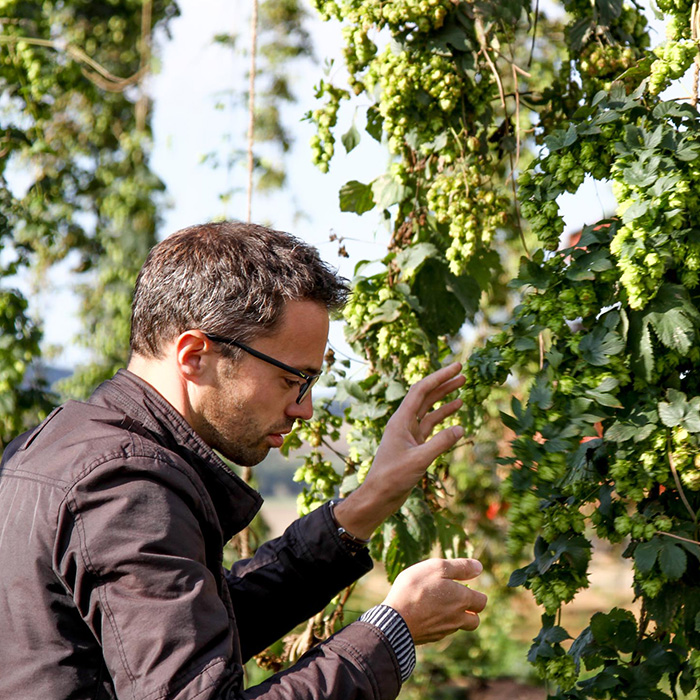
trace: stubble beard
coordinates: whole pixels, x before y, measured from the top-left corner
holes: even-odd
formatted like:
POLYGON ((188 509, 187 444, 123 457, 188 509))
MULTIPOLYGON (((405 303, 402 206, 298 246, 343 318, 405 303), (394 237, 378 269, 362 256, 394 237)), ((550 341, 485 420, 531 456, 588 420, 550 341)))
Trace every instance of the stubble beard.
POLYGON ((205 442, 220 453, 227 459, 240 466, 247 467, 255 466, 264 460, 271 448, 267 441, 267 436, 272 433, 288 432, 293 426, 295 420, 286 420, 283 425, 264 428, 255 420, 241 404, 235 403, 225 408, 218 402, 200 414, 199 424, 195 429, 205 442))

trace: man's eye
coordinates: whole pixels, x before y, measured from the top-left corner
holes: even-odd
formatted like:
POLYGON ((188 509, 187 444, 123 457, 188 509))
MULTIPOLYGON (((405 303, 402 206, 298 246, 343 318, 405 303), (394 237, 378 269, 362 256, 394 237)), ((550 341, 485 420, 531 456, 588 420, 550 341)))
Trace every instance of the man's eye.
POLYGON ((286 385, 290 388, 298 388, 304 383, 299 379, 285 378, 286 385))

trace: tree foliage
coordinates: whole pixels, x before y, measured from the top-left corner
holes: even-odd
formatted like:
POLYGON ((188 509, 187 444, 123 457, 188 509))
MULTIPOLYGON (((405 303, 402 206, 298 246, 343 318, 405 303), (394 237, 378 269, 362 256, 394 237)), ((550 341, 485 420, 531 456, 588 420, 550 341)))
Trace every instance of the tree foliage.
MULTIPOLYGON (((391 156, 389 168, 368 184, 350 180, 340 191, 340 209, 359 213, 377 210, 392 230, 388 253, 379 266, 358 265, 353 299, 345 314, 349 340, 368 366, 366 377, 354 382, 341 365, 333 381, 341 400, 348 398, 351 448, 343 482, 323 468, 323 452, 313 453, 301 471, 310 484, 304 506, 311 507, 338 487, 349 491, 367 472, 386 420, 411 383, 461 348, 463 328, 494 329, 468 356, 464 420, 478 442, 480 427, 494 425, 494 399, 514 393, 500 424, 514 436, 498 460, 509 475, 502 489, 509 504, 509 548, 513 555, 533 546, 533 561, 511 573, 511 585, 529 588, 543 609, 542 628, 527 657, 554 686, 553 698, 667 698, 692 691, 700 681, 699 625, 700 392, 697 384, 698 338, 698 115, 695 105, 658 97, 663 89, 690 69, 697 57, 696 5, 689 2, 658 3, 668 22, 667 41, 651 49, 647 20, 638 5, 612 0, 562 2, 564 20, 551 22, 527 2, 316 0, 322 17, 342 22, 348 87, 321 81, 317 93, 327 101, 309 115, 319 126, 312 150, 323 172, 329 168, 336 144, 334 128, 343 99, 366 105, 365 134, 382 142, 391 156), (574 641, 566 629, 561 607, 587 586, 593 536, 615 543, 626 541, 624 556, 634 563, 634 593, 642 605, 639 615, 619 609, 600 611, 574 641), (585 226, 579 240, 563 244, 559 195, 578 192, 586 178, 612 182, 618 209, 608 218, 585 226), (519 247, 520 262, 511 269, 512 251, 519 247)), ((373 540, 373 554, 383 560, 390 577, 437 547, 449 555, 464 550, 458 500, 448 498, 448 467, 455 475, 469 468, 443 461, 373 540)), ((304 432, 316 447, 340 429, 338 419, 324 413, 304 432)), ((341 139, 349 151, 364 138, 355 124, 341 139)))
MULTIPOLYGON (((92 2, 51 1, 36 3, 17 0, 2 3, 0 46, 0 79, 3 138, 0 159, 2 209, 0 221, 3 250, 3 276, 7 279, 29 268, 40 280, 52 264, 67 258, 84 280, 80 286, 85 332, 81 339, 94 353, 94 362, 76 375, 70 384, 71 393, 84 394, 125 362, 128 346, 129 299, 135 276, 148 250, 154 243, 157 218, 157 194, 164 187, 148 167, 149 123, 148 102, 142 84, 150 69, 150 45, 153 28, 177 14, 177 4, 165 0, 92 2)), ((16 395, 15 428, 47 409, 47 397, 25 391, 20 363, 27 367, 39 354, 37 326, 23 328, 20 313, 2 331, 15 337, 15 356, 1 362, 15 362, 15 375, 7 396, 16 395)), ((9 304, 12 294, 22 307, 21 295, 16 290, 5 294, 9 304)))

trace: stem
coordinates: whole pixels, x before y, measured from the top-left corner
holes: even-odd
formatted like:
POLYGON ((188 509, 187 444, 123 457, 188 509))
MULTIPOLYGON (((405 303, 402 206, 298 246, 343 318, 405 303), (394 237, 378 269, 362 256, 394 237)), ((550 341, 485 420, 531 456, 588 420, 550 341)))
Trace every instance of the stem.
POLYGON ((667 532, 657 531, 654 534, 666 536, 682 541, 686 542, 691 544, 700 545, 700 542, 692 539, 687 538, 667 532))
POLYGON ((533 34, 532 39, 530 54, 528 62, 528 67, 531 65, 534 54, 535 43, 538 25, 539 5, 539 0, 536 0, 534 14, 533 34))
POLYGON ((254 165, 253 153, 255 122, 255 89, 257 46, 258 14, 258 0, 252 0, 251 31, 251 58, 249 82, 249 112, 248 145, 247 161, 248 173, 247 196, 247 222, 251 223, 252 207, 253 177, 254 165))
MULTIPOLYGON (((700 80, 700 56, 696 53, 694 61, 693 83, 691 101, 691 105, 695 108, 697 108, 698 100, 698 91, 700 80)), ((697 43, 700 36, 699 27, 699 19, 700 15, 699 10, 698 0, 695 0, 692 5, 690 21, 691 27, 691 38, 697 43)))
POLYGON ((671 450, 670 437, 669 435, 669 445, 667 451, 667 456, 672 474, 681 499, 684 505, 691 516, 692 521, 697 525, 697 515, 690 505, 684 491, 678 474, 674 462, 671 450))
POLYGON ((139 48, 140 55, 139 84, 140 95, 135 109, 136 125, 137 132, 145 132, 149 101, 145 85, 145 79, 149 72, 151 53, 152 4, 152 0, 144 0, 142 11, 141 30, 141 38, 139 48))
MULTIPOLYGON (((486 36, 481 17, 477 14, 475 18, 475 22, 481 47, 481 51, 494 76, 498 89, 501 102, 504 112, 504 117, 507 128, 508 122, 508 115, 504 89, 499 73, 489 54, 489 48, 486 42, 486 36)), ((524 236, 517 204, 517 200, 515 184, 515 178, 512 177, 514 170, 514 161, 511 153, 509 157, 511 168, 511 184, 514 196, 514 205, 516 209, 516 222, 523 247, 528 258, 531 258, 524 236)))
MULTIPOLYGON (((249 82, 249 115, 248 138, 247 166, 248 172, 247 195, 247 223, 251 223, 252 205, 253 177, 254 164, 253 155, 255 120, 255 88, 257 45, 258 7, 258 0, 252 0, 251 29, 251 60, 249 82)), ((241 534, 241 558, 249 558, 251 554, 248 534, 249 526, 241 534)), ((241 474, 243 481, 248 485, 252 479, 252 468, 244 467, 241 474)))
MULTIPOLYGON (((513 62, 512 67, 512 71, 514 83, 514 91, 516 96, 515 101, 515 120, 516 142, 516 147, 515 164, 517 165, 520 159, 521 145, 520 120, 520 105, 518 85, 518 75, 515 69, 515 65, 513 62)), ((514 170, 511 168, 510 178, 514 180, 514 170)))

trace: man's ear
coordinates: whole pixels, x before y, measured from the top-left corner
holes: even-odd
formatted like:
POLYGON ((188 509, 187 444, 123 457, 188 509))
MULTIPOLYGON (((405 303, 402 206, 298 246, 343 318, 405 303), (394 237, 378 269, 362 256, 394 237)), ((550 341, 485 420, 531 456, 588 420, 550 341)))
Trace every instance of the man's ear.
POLYGON ((185 380, 198 382, 211 368, 213 356, 213 342, 209 340, 203 332, 198 330, 189 330, 184 332, 177 338, 175 346, 175 355, 179 373, 185 380))

